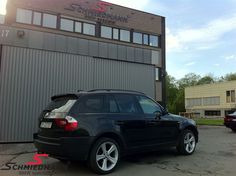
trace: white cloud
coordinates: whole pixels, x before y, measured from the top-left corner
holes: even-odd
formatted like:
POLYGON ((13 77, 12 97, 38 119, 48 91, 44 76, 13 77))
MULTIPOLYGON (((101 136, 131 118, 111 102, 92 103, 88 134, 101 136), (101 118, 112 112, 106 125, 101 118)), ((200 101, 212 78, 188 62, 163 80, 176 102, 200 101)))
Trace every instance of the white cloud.
POLYGON ((213 65, 216 67, 219 67, 220 65, 221 64, 217 63, 213 65))
POLYGON ((236 55, 229 55, 231 56, 227 56, 226 55, 225 60, 236 60, 236 55))
POLYGON ((186 66, 192 66, 196 64, 196 62, 190 62, 186 64, 184 65, 186 66))
POLYGON ((148 4, 150 0, 106 0, 104 1, 112 3, 127 7, 140 10, 144 10, 147 5, 148 4))
POLYGON ((191 46, 195 49, 204 50, 212 48, 216 46, 218 41, 220 40, 222 36, 228 32, 232 31, 236 29, 236 14, 235 14, 230 17, 227 17, 221 18, 211 21, 207 24, 201 27, 197 28, 188 28, 177 30, 174 34, 174 32, 167 29, 167 44, 168 50, 177 50, 175 51, 187 49, 183 46, 191 46))

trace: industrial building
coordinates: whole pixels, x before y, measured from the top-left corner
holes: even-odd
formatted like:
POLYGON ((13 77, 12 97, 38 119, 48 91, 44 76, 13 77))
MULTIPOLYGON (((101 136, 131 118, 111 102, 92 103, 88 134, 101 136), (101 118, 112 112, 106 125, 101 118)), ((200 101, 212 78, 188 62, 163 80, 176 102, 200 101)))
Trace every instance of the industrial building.
POLYGON ((8 0, 7 7, 7 15, 0 17, 0 112, 0 142, 13 142, 32 141, 32 135, 37 129, 38 124, 37 119, 41 111, 50 100, 52 95, 91 89, 102 88, 124 89, 141 91, 154 98, 165 106, 165 90, 164 86, 165 68, 165 18, 160 16, 136 10, 101 1, 91 0, 59 0, 55 1, 41 0, 8 0))
POLYGON ((217 118, 221 118, 228 114, 233 112, 236 111, 236 93, 235 95, 236 87, 236 81, 230 81, 226 82, 223 82, 212 84, 201 85, 197 86, 189 87, 185 89, 185 104, 186 112, 189 113, 194 113, 195 118, 196 117, 217 118))

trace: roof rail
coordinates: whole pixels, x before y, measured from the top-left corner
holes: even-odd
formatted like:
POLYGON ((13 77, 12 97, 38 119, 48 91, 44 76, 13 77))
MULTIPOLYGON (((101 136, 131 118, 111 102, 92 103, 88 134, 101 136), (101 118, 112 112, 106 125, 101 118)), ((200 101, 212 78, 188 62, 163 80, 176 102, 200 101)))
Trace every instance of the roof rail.
POLYGON ((119 91, 130 92, 142 94, 146 94, 145 93, 137 91, 131 90, 117 89, 91 89, 93 90, 89 90, 88 92, 92 92, 101 91, 109 91, 107 92, 115 91, 119 91))

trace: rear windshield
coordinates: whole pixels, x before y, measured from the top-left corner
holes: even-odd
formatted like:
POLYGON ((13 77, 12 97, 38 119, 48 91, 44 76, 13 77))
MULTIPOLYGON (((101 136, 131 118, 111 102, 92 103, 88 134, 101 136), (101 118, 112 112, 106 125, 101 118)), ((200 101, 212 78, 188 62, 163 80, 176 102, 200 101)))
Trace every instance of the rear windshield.
POLYGON ((61 97, 63 98, 59 98, 55 99, 51 102, 50 103, 47 107, 46 110, 48 111, 57 113, 58 112, 69 112, 69 111, 73 105, 74 105, 77 100, 78 99, 74 99, 70 97, 61 97))

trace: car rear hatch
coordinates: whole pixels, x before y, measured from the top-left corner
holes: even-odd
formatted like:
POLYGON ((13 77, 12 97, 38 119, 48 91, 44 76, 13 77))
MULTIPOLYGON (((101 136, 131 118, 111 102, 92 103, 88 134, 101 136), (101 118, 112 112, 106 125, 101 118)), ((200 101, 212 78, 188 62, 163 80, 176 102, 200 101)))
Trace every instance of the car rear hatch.
POLYGON ((70 136, 72 132, 77 130, 78 128, 78 123, 76 119, 75 115, 70 114, 70 111, 73 106, 78 99, 78 96, 74 94, 67 94, 63 95, 54 96, 50 99, 52 100, 46 108, 41 114, 39 118, 39 137, 49 137, 54 138, 65 137, 70 136))

